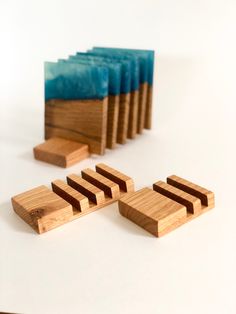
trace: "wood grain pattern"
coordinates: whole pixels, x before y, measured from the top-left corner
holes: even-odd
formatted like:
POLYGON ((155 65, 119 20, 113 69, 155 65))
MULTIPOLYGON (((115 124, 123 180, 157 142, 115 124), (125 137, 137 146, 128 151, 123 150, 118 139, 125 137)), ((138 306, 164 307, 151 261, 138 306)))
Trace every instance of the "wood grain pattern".
POLYGON ((20 194, 12 198, 12 204, 15 211, 19 216, 35 230, 39 233, 45 232, 61 225, 68 221, 73 214, 72 206, 67 202, 49 189, 45 186, 40 186, 26 192, 20 194))
POLYGON ((107 178, 96 172, 91 169, 87 168, 89 169, 84 169, 81 173, 83 178, 97 187, 105 192, 105 194, 112 198, 117 198, 120 196, 120 192, 119 185, 107 178))
POLYGON ((84 211, 88 209, 89 207, 89 201, 87 197, 80 193, 76 190, 61 180, 56 180, 51 183, 52 187, 52 189, 55 193, 61 197, 69 203, 76 209, 80 211, 84 211))
POLYGON ((145 118, 147 103, 147 96, 148 84, 146 83, 142 83, 144 84, 140 84, 139 91, 138 112, 137 129, 137 133, 141 134, 144 128, 145 122, 145 118))
POLYGON ((144 125, 145 129, 151 129, 152 125, 152 116, 153 98, 153 87, 150 85, 148 85, 147 92, 146 110, 145 111, 145 121, 144 125))
POLYGON ((89 200, 98 205, 104 203, 105 201, 105 196, 103 191, 82 178, 74 174, 70 174, 72 175, 67 176, 67 181, 69 185, 84 195, 89 198, 89 200))
POLYGON ((34 155, 35 159, 42 161, 62 167, 68 167, 88 157, 89 156, 88 145, 68 140, 60 138, 52 138, 39 145, 34 148, 34 155))
POLYGON ((133 179, 115 169, 112 168, 106 165, 106 164, 101 163, 96 165, 96 171, 105 177, 118 184, 121 190, 125 192, 130 192, 134 191, 134 184, 133 179))
POLYGON ((119 111, 120 101, 120 97, 119 95, 113 96, 114 95, 109 95, 108 100, 108 104, 107 131, 107 136, 106 147, 110 149, 111 149, 115 148, 117 140, 118 123, 119 111))
POLYGON ((119 199, 119 210, 122 215, 148 231, 158 237, 162 236, 187 222, 188 222, 214 207, 214 194, 210 191, 186 180, 173 175, 167 178, 168 184, 161 181, 156 182, 153 186, 154 190, 146 188, 136 192, 126 194, 126 195, 119 199))
POLYGON ((45 107, 45 138, 48 139, 52 137, 59 137, 87 144, 89 145, 89 149, 91 153, 100 154, 104 154, 106 145, 107 127, 108 98, 107 97, 102 100, 51 100, 46 102, 45 107))
POLYGON ((201 210, 201 208, 202 208, 200 199, 189 194, 166 183, 162 181, 159 181, 153 184, 153 190, 158 192, 167 197, 178 202, 183 205, 186 206, 188 212, 193 213, 195 213, 201 210))
POLYGON ((129 118, 129 110, 130 106, 131 94, 129 93, 125 93, 127 94, 120 94, 119 112, 118 119, 117 141, 117 143, 121 144, 125 144, 127 139, 128 126, 129 118))
POLYGON ((139 90, 137 90, 131 92, 129 112, 128 126, 127 135, 128 138, 131 139, 135 138, 135 137, 137 133, 138 114, 139 98, 139 90))
POLYGON ((202 187, 184 179, 174 175, 167 177, 167 183, 176 187, 200 199, 203 206, 214 206, 214 193, 202 187))
POLYGON ((131 178, 114 169, 102 163, 100 167, 106 169, 106 177, 90 169, 86 169, 82 171, 83 178, 73 174, 67 176, 68 184, 61 180, 53 180, 52 185, 53 191, 44 186, 40 186, 31 190, 27 191, 12 198, 12 204, 15 212, 38 233, 43 233, 63 224, 67 222, 72 221, 85 215, 93 212, 116 201, 122 196, 126 194, 125 190, 133 190, 134 186, 131 178), (117 179, 119 183, 116 183, 117 179))

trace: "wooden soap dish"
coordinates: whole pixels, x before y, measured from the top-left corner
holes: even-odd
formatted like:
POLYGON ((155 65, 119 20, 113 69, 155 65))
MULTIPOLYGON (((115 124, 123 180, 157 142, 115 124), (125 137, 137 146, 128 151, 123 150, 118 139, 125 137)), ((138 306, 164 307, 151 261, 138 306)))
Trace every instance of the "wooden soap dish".
POLYGON ((61 138, 54 137, 56 138, 51 138, 47 140, 43 143, 35 147, 34 148, 34 155, 35 159, 42 161, 59 166, 65 168, 71 166, 80 161, 88 157, 89 157, 89 149, 88 145, 73 141, 61 138))
POLYGON ((214 194, 210 191, 177 176, 173 175, 167 178, 167 183, 160 181, 153 184, 153 190, 149 188, 144 188, 138 191, 130 193, 122 197, 119 201, 119 210, 122 215, 148 231, 155 236, 160 237, 211 209, 214 207, 214 194))
POLYGON ((67 183, 61 180, 56 180, 52 182, 52 190, 44 186, 40 186, 11 198, 14 211, 27 223, 36 231, 41 234, 63 224, 78 218, 110 204, 118 200, 123 195, 134 190, 134 184, 131 178, 116 170, 104 164, 97 164, 95 172, 91 169, 84 169, 81 173, 82 177, 72 174, 67 176, 67 183))

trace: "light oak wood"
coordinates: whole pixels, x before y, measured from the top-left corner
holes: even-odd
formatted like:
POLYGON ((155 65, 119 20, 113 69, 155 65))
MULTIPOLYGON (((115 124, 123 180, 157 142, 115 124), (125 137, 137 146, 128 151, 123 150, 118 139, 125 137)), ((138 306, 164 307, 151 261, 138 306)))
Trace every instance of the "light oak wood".
POLYGON ((88 157, 89 156, 88 145, 68 140, 61 138, 52 138, 39 145, 34 148, 34 155, 35 159, 42 161, 62 167, 67 167, 71 166, 80 161, 88 157))
POLYGON ((127 137, 130 139, 136 138, 135 137, 137 133, 138 114, 139 98, 139 90, 137 90, 131 92, 130 104, 129 113, 128 126, 128 130, 127 137))
POLYGON ((129 112, 131 97, 131 93, 128 93, 124 94, 120 94, 119 112, 118 119, 117 141, 117 143, 121 144, 125 144, 127 139, 128 126, 129 118, 129 112))
POLYGON ((139 91, 138 112, 137 129, 137 133, 141 134, 144 128, 145 122, 145 118, 147 103, 147 96, 148 84, 146 83, 142 83, 144 84, 140 84, 139 91))
POLYGON ((45 186, 40 186, 26 192, 20 194, 12 198, 12 204, 15 211, 18 215, 36 231, 39 233, 43 233, 61 225, 68 221, 73 215, 73 210, 71 205, 63 199, 49 189, 45 186))
POLYGON ((202 206, 201 207, 201 202, 199 198, 193 196, 162 181, 159 181, 153 184, 153 190, 158 192, 167 197, 180 203, 185 206, 186 206, 188 212, 192 213, 196 213, 201 210, 202 206))
POLYGON ((108 103, 107 132, 107 136, 106 147, 110 149, 114 149, 116 145, 117 139, 118 123, 119 111, 120 101, 120 97, 119 95, 113 96, 114 95, 109 95, 108 99, 108 103))
POLYGON ((134 191, 134 184, 133 179, 115 169, 112 168, 105 164, 101 163, 96 165, 96 171, 105 177, 118 184, 121 190, 125 192, 130 192, 134 191))
POLYGON ((89 200, 98 205, 101 204, 103 204, 105 201, 105 196, 104 191, 103 191, 82 178, 74 174, 70 174, 72 175, 67 176, 67 181, 69 185, 75 189, 89 198, 89 200))
POLYGON ((145 129, 151 129, 152 125, 152 115, 153 97, 153 87, 150 85, 148 85, 147 92, 146 110, 145 111, 145 121, 144 125, 145 129))
POLYGON ((133 180, 120 172, 101 163, 101 169, 104 168, 106 175, 103 175, 90 169, 86 169, 82 171, 83 178, 73 174, 67 176, 68 184, 61 180, 56 180, 52 182, 52 191, 45 186, 41 186, 26 192, 20 194, 12 198, 12 204, 15 212, 38 233, 42 233, 50 230, 67 222, 72 221, 118 200, 123 195, 134 188, 133 180))
POLYGON ((130 193, 119 199, 119 210, 122 215, 148 231, 158 237, 162 236, 187 222, 188 222, 214 207, 214 196, 213 192, 174 175, 167 178, 167 183, 160 181, 156 182, 153 186, 153 190, 146 188, 136 192, 130 193))
POLYGON ((80 211, 84 211, 88 209, 90 207, 88 198, 61 180, 56 180, 51 183, 52 187, 52 190, 58 195, 68 202, 76 209, 80 211))
POLYGON ((90 153, 101 154, 105 153, 107 130, 107 123, 108 99, 107 97, 101 100, 51 100, 46 102, 45 107, 45 138, 48 139, 52 137, 59 137, 83 143, 88 144, 90 153))
POLYGON ((120 196, 120 192, 119 185, 115 183, 109 179, 96 172, 89 168, 82 171, 81 170, 82 178, 83 178, 105 192, 105 194, 112 198, 117 198, 120 196))

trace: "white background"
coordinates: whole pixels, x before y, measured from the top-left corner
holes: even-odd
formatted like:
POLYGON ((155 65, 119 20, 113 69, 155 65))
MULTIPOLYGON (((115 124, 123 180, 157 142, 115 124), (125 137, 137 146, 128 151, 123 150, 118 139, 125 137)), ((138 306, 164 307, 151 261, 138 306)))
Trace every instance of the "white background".
POLYGON ((216 0, 110 1, 106 0, 94 1, 22 1, 0 0, 0 27, 1 35, 0 64, 0 144, 0 311, 35 314, 39 313, 124 314, 200 314, 236 314, 236 253, 235 162, 236 106, 235 86, 236 60, 235 38, 236 0, 216 0), (43 141, 43 61, 66 57, 76 51, 87 49, 94 45, 101 45, 150 49, 155 49, 157 56, 154 97, 153 129, 102 157, 94 156, 66 170, 35 161, 32 155, 32 147, 43 141), (71 172, 79 173, 82 168, 94 166, 97 162, 105 162, 133 177, 137 188, 145 187, 172 174, 176 174, 213 190, 216 196, 216 208, 208 213, 162 238, 158 239, 119 215, 117 203, 45 234, 41 236, 34 233, 12 210, 10 198, 14 195, 41 184, 49 185, 51 180, 62 178, 71 172))

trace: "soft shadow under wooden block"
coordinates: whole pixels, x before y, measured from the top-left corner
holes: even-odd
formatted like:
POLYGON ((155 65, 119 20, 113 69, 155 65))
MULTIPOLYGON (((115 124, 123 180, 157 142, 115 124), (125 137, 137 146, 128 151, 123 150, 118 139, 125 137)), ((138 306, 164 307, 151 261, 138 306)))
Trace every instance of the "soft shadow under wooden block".
POLYGON ((43 233, 63 224, 78 218, 110 204, 118 200, 123 195, 130 191, 134 191, 134 184, 132 179, 124 174, 104 164, 99 164, 96 168, 97 172, 87 168, 81 172, 83 177, 73 174, 67 176, 67 183, 61 180, 56 180, 52 182, 52 191, 45 186, 41 186, 26 192, 20 194, 12 198, 12 203, 14 211, 27 223, 35 230, 39 233, 43 233), (103 170, 104 174, 100 174, 103 170), (101 170, 99 174, 98 169, 101 170))
POLYGON ((162 236, 189 221, 197 217, 214 207, 214 194, 210 191, 186 180, 175 176, 171 176, 167 178, 167 183, 159 181, 153 185, 153 190, 146 188, 136 192, 130 193, 122 197, 119 201, 119 210, 122 215, 148 231, 158 237, 162 236))
POLYGON ((34 148, 34 155, 35 159, 42 161, 62 167, 67 167, 71 166, 80 161, 88 157, 89 155, 89 150, 88 145, 60 138, 52 138, 39 145, 34 148))

